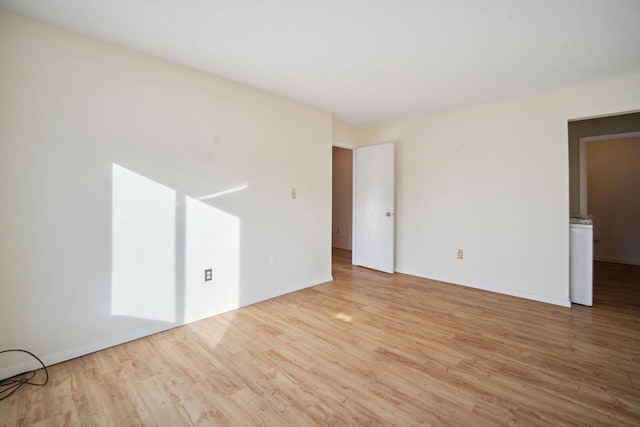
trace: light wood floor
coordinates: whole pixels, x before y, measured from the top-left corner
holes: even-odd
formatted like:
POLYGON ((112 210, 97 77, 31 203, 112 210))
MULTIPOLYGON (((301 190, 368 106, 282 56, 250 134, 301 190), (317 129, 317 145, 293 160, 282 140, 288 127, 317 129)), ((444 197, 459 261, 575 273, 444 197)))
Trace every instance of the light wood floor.
POLYGON ((51 383, 44 388, 25 387, 0 404, 0 425, 108 426, 144 425, 313 426, 515 425, 640 426, 640 267, 597 263, 595 270, 595 307, 564 308, 398 274, 390 275, 350 266, 345 250, 334 253, 334 281, 50 367, 51 383))

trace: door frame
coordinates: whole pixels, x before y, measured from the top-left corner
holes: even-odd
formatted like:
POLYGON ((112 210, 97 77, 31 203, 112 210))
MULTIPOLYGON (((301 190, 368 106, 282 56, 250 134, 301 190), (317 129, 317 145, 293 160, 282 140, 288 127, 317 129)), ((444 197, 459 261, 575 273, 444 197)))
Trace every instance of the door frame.
MULTIPOLYGON (((357 249, 356 236, 356 217, 355 213, 357 212, 356 191, 356 174, 357 170, 355 149, 381 144, 374 144, 363 146, 359 146, 355 144, 336 140, 332 140, 332 147, 344 148, 353 151, 352 166, 352 239, 352 265, 355 265, 357 249)), ((394 243, 394 259, 395 257, 395 241, 394 243)), ((395 206, 394 208, 394 222, 395 220, 395 206)), ((333 222, 331 232, 333 234, 333 222)), ((333 169, 333 162, 332 164, 332 171, 333 169)), ((395 266, 394 271, 395 273, 395 266)))

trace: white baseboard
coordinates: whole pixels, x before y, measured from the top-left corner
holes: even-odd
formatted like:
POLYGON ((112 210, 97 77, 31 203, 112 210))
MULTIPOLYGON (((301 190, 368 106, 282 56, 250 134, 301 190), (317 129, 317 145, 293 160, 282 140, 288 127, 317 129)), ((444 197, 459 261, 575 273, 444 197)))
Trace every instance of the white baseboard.
POLYGON ((332 247, 334 248, 346 250, 352 250, 352 246, 351 248, 348 244, 333 244, 332 247))
POLYGON ((640 260, 626 259, 617 259, 602 257, 594 257, 594 261, 598 261, 612 263, 631 265, 636 265, 640 266, 640 260))
POLYGON ((281 291, 265 298, 261 298, 256 300, 247 302, 242 306, 246 306, 254 304, 284 295, 304 289, 332 281, 334 280, 332 275, 320 278, 306 281, 299 285, 290 286, 285 288, 281 291))
MULTIPOLYGON (((426 277, 411 273, 397 270, 398 272, 441 282, 448 284, 467 287, 500 294, 507 295, 530 300, 566 307, 571 307, 571 303, 569 299, 561 299, 523 292, 509 289, 491 288, 475 284, 469 284, 457 283, 443 278, 431 277, 426 277)), ((567 288, 568 290, 568 283, 567 288)))
MULTIPOLYGON (((135 333, 121 335, 110 339, 78 347, 49 355, 39 356, 45 365, 49 366, 79 357, 111 347, 171 329, 180 325, 175 325, 168 327, 165 325, 159 325, 154 327, 136 331, 135 333)), ((23 372, 40 369, 41 365, 34 359, 25 362, 0 368, 0 380, 14 376, 23 372)))
MULTIPOLYGON (((132 333, 120 335, 110 339, 82 346, 56 353, 42 356, 38 355, 47 366, 53 365, 128 342, 191 323, 203 319, 192 319, 185 323, 170 325, 164 324, 145 329, 139 330, 132 333)), ((28 371, 40 369, 41 365, 35 359, 24 362, 0 368, 0 380, 12 377, 21 373, 28 371)), ((245 303, 243 306, 254 304, 263 301, 327 282, 333 281, 333 276, 327 276, 313 280, 306 281, 299 285, 292 286, 285 290, 269 297, 257 301, 245 303)), ((207 316, 210 317, 221 314, 226 311, 207 316)), ((227 311, 231 311, 242 307, 238 307, 227 311)))

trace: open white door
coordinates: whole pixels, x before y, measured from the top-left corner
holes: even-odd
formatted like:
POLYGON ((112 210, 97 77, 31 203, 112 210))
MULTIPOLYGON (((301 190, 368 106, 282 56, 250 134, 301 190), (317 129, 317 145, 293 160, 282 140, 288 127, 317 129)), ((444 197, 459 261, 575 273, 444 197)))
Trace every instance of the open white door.
POLYGON ((353 216, 354 220, 353 229, 353 264, 370 268, 390 273, 394 273, 394 259, 395 255, 394 246, 395 227, 394 212, 394 147, 392 143, 354 149, 354 203, 353 216))

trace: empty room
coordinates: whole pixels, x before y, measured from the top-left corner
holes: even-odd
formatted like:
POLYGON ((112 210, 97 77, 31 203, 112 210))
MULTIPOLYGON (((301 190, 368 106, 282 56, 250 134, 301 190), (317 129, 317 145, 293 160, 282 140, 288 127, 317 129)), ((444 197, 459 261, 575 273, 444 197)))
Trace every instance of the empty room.
POLYGON ((0 0, 0 426, 419 426, 640 425, 640 0, 408 1, 0 0))

